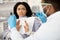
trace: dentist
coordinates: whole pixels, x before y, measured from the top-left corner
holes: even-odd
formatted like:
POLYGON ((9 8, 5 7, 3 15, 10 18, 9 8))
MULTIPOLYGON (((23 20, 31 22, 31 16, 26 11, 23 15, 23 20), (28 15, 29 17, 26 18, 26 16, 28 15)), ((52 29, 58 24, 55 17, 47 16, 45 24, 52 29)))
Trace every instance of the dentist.
POLYGON ((47 21, 46 23, 41 26, 35 34, 25 39, 26 40, 30 40, 28 39, 33 40, 60 40, 60 8, 59 4, 60 6, 60 1, 58 0, 43 0, 46 2, 51 4, 51 6, 46 6, 46 9, 45 9, 48 16, 47 21))

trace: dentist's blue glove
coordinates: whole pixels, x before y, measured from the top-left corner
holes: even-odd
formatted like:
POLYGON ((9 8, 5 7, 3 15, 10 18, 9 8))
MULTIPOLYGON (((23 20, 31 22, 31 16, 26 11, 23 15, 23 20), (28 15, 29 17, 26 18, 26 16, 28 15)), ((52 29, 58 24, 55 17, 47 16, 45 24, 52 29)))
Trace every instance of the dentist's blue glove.
POLYGON ((36 12, 36 16, 40 18, 43 24, 44 23, 47 21, 47 16, 42 12, 36 12))
POLYGON ((10 27, 11 28, 17 27, 16 26, 16 16, 15 15, 11 15, 8 19, 8 24, 10 27))

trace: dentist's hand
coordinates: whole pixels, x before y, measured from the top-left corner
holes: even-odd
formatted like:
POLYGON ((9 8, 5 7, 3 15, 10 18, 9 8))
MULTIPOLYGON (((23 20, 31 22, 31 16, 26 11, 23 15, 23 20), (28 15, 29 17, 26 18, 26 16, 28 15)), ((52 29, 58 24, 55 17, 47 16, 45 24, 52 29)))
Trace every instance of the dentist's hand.
POLYGON ((16 24, 16 28, 18 32, 19 31, 21 27, 19 24, 20 24, 20 22, 19 20, 16 24))

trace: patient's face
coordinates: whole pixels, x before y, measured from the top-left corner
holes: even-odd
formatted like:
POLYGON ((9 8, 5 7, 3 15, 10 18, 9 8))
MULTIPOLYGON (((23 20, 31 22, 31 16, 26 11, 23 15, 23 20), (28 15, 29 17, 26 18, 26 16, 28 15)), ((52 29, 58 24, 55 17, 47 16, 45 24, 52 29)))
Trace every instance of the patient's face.
POLYGON ((25 16, 26 16, 27 11, 25 6, 21 4, 17 7, 17 12, 18 16, 22 17, 25 16))

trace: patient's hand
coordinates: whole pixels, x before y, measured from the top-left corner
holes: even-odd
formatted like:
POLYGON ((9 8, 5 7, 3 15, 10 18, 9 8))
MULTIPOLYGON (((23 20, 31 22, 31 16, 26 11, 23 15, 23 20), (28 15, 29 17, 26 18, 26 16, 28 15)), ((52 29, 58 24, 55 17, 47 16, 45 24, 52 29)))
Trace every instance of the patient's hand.
POLYGON ((24 25, 25 31, 26 32, 30 31, 29 30, 28 24, 25 20, 25 27, 24 25))
MULTIPOLYGON (((17 31, 20 31, 21 25, 20 26, 20 22, 19 20, 16 24, 16 27, 17 31)), ((29 30, 28 24, 25 20, 25 25, 24 26, 25 32, 28 32, 29 30)))
POLYGON ((21 27, 19 24, 20 24, 20 22, 19 20, 16 24, 16 28, 18 32, 19 31, 21 27))

